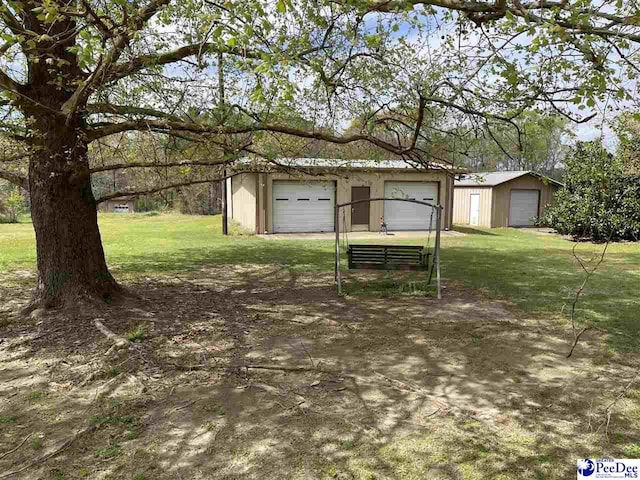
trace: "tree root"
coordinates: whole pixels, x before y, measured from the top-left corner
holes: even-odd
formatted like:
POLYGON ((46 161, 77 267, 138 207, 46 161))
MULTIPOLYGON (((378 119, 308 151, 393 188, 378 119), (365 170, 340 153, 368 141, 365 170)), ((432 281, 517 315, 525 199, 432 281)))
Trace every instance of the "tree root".
POLYGON ((410 383, 393 378, 387 376, 379 372, 375 371, 373 373, 378 376, 382 378, 401 391, 407 391, 425 396, 423 395, 427 395, 424 389, 417 385, 411 384, 410 383))
POLYGON ((1 459, 7 456, 16 451, 30 438, 33 433, 33 432, 27 435, 17 446, 10 450, 1 454, 0 455, 0 459, 1 459))
POLYGON ((73 435, 73 436, 59 443, 57 447, 51 451, 37 458, 31 462, 18 469, 0 474, 0 479, 9 478, 44 462, 53 457, 56 456, 68 448, 80 437, 92 432, 97 429, 97 425, 92 425, 79 430, 73 435))
POLYGON ((128 288, 117 283, 114 280, 105 292, 101 292, 93 293, 80 288, 75 288, 67 292, 63 295, 53 298, 44 297, 41 293, 34 291, 31 300, 27 305, 20 309, 19 314, 22 318, 27 318, 34 314, 33 312, 41 311, 44 313, 51 311, 58 313, 71 313, 81 312, 86 315, 111 305, 117 304, 130 298, 135 300, 142 301, 143 297, 128 288))
POLYGON ((254 369, 269 370, 289 372, 311 372, 322 373, 332 375, 336 375, 346 377, 352 377, 352 375, 343 372, 338 370, 331 370, 319 368, 316 366, 311 367, 299 366, 282 366, 267 364, 249 364, 242 367, 248 369, 254 369))
POLYGON ((94 324, 98 330, 110 340, 114 343, 112 348, 108 350, 108 353, 111 353, 112 349, 117 348, 123 348, 129 346, 129 342, 124 338, 119 336, 110 330, 102 323, 102 319, 96 318, 94 320, 94 324))
MULTIPOLYGON (((9 478, 42 463, 59 454, 68 448, 79 438, 96 430, 99 425, 95 424, 77 430, 73 436, 63 441, 59 442, 58 446, 51 451, 37 458, 31 462, 23 466, 16 470, 0 474, 0 479, 9 478)), ((118 375, 97 388, 94 398, 82 412, 83 416, 89 410, 96 400, 108 394, 110 387, 119 379, 120 375, 118 375)), ((12 450, 0 455, 0 459, 19 449, 27 440, 31 435, 30 433, 19 445, 12 450)), ((134 380, 140 381, 134 377, 134 380)))

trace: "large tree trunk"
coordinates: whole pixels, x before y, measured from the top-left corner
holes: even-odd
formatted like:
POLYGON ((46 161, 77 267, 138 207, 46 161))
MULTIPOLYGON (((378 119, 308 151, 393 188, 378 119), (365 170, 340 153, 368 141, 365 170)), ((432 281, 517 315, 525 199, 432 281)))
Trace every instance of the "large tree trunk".
MULTIPOLYGON (((37 11, 26 8, 22 13, 27 30, 39 33, 35 51, 28 54, 28 83, 22 88, 25 94, 17 98, 16 103, 24 115, 29 129, 26 139, 31 151, 29 166, 29 186, 37 248, 37 281, 32 306, 55 307, 68 305, 79 297, 90 297, 106 300, 112 298, 120 289, 107 268, 97 222, 96 202, 92 192, 87 154, 86 125, 86 112, 81 108, 66 112, 64 106, 87 76, 81 69, 75 52, 70 48, 76 45, 76 38, 77 26, 72 17, 63 17, 53 23, 43 22, 37 11)), ((70 7, 76 3, 70 0, 61 3, 70 7)))
POLYGON ((33 223, 36 235, 37 253, 37 285, 34 294, 34 304, 50 307, 63 305, 80 296, 88 296, 106 300, 111 299, 118 290, 117 284, 108 270, 106 263, 97 222, 96 204, 91 189, 89 177, 79 182, 70 184, 63 178, 47 177, 48 172, 42 172, 37 168, 32 168, 30 178, 33 223))
POLYGON ((89 297, 105 300, 111 299, 120 289, 107 268, 98 225, 96 203, 91 187, 87 156, 87 145, 77 125, 68 126, 41 118, 39 132, 39 148, 34 149, 29 168, 29 184, 31 196, 33 225, 36 233, 37 255, 37 283, 32 304, 35 307, 42 306, 46 308, 63 306, 80 297, 89 297))

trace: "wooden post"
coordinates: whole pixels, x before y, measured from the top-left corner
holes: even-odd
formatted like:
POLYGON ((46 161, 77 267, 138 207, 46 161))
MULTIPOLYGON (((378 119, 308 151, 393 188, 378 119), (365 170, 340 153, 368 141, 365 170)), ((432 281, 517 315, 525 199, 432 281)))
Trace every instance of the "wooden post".
POLYGON ((334 219, 335 225, 335 279, 337 283, 337 287, 338 295, 341 295, 342 291, 341 279, 340 264, 340 258, 339 235, 339 209, 340 207, 336 205, 335 210, 335 215, 334 219))
POLYGON ((441 213, 442 209, 439 204, 437 207, 437 220, 436 243, 435 253, 436 267, 437 293, 437 298, 442 299, 441 290, 440 261, 440 247, 441 225, 441 220, 442 216, 441 213))
POLYGON ((228 235, 228 216, 227 193, 227 189, 226 168, 224 171, 224 177, 222 181, 222 231, 223 235, 228 235))
MULTIPOLYGON (((218 52, 217 59, 218 86, 220 123, 222 124, 226 116, 225 109, 224 69, 224 61, 222 52, 218 52)), ((227 183, 226 176, 227 172, 224 168, 223 173, 222 204, 223 208, 222 217, 222 231, 223 235, 228 235, 228 216, 227 193, 227 183)), ((224 159, 226 162, 226 149, 223 149, 224 159)))

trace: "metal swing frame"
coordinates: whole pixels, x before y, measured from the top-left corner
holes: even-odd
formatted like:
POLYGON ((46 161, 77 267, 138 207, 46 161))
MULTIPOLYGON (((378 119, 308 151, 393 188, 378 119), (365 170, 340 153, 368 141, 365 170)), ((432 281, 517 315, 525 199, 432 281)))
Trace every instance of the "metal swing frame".
MULTIPOLYGON (((436 272, 437 298, 441 299, 440 251, 441 225, 442 213, 443 207, 439 204, 434 204, 418 200, 382 197, 377 197, 336 204, 334 221, 335 227, 335 279, 337 286, 338 295, 342 295, 342 278, 340 266, 340 244, 339 246, 340 232, 339 213, 342 208, 361 203, 377 201, 400 201, 419 204, 430 207, 433 215, 434 210, 436 214, 436 235, 434 249, 433 261, 435 266, 436 272)), ((429 232, 432 231, 431 221, 429 227, 429 232)), ((432 279, 430 274, 429 279, 432 279)))

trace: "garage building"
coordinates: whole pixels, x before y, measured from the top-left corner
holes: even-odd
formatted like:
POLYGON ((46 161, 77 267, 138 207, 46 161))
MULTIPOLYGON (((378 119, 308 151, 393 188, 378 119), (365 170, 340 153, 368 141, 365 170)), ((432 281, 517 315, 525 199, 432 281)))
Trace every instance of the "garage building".
POLYGON ((535 218, 541 216, 547 206, 552 204, 554 191, 564 186, 560 182, 531 171, 505 171, 501 172, 489 172, 473 173, 460 177, 455 181, 454 190, 453 223, 457 224, 487 227, 514 227, 533 226, 535 218))
MULTIPOLYGON (((370 161, 366 160, 349 161, 317 159, 287 159, 287 165, 301 169, 305 172, 286 173, 282 172, 248 173, 238 174, 227 180, 227 199, 229 216, 249 230, 258 233, 317 232, 335 232, 335 204, 361 199, 380 197, 409 198, 432 203, 440 203, 443 207, 442 228, 450 228, 452 220, 454 174, 462 172, 449 168, 417 169, 401 160, 370 161)), ((344 209, 344 218, 340 217, 340 230, 353 231, 378 231, 381 217, 385 219, 389 231, 428 230, 432 220, 435 229, 435 215, 431 218, 431 209, 425 206, 404 202, 379 202, 360 203, 344 209)))
POLYGON ((107 200, 99 204, 99 210, 103 212, 118 213, 135 213, 135 198, 131 197, 128 197, 120 199, 107 200))

